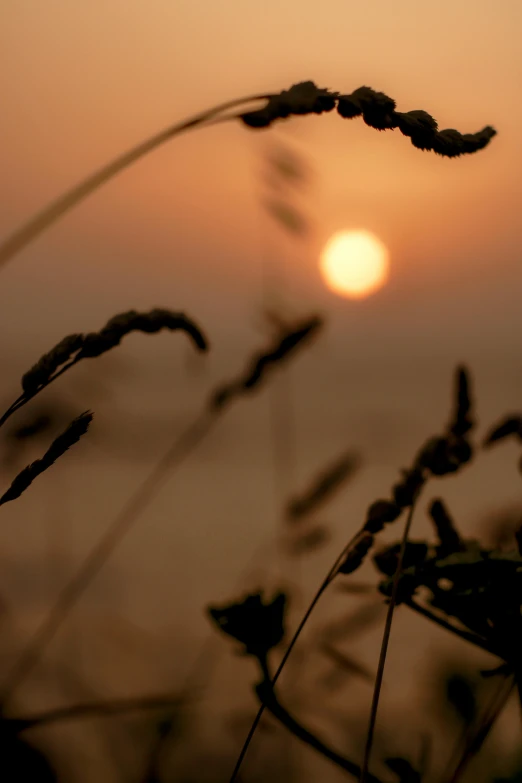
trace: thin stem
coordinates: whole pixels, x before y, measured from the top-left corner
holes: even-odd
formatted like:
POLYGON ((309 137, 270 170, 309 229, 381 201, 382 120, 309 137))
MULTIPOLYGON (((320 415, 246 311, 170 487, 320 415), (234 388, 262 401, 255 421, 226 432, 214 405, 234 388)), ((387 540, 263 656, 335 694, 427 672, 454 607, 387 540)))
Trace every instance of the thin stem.
POLYGON ((479 751, 483 745, 493 726, 507 702, 515 686, 515 682, 513 678, 508 678, 494 695, 486 709, 477 731, 469 738, 458 762, 455 771, 447 783, 455 783, 460 778, 472 759, 479 751))
MULTIPOLYGON (((279 665, 271 682, 274 687, 304 627, 321 597, 338 573, 338 569, 346 556, 357 542, 361 533, 359 531, 349 542, 337 558, 312 600, 297 628, 279 665)), ((237 780, 240 769, 249 747, 263 714, 266 706, 262 704, 257 713, 251 726, 240 752, 234 769, 230 778, 229 783, 233 783, 237 780)))
POLYGON ((204 437, 217 419, 217 414, 204 412, 168 450, 127 502, 120 513, 91 551, 78 571, 64 588, 44 622, 37 630, 25 651, 15 664, 7 680, 0 702, 4 707, 8 700, 37 663, 45 646, 52 640, 67 616, 123 538, 150 502, 155 493, 164 483, 174 465, 178 465, 188 456, 204 437))
MULTIPOLYGON (((256 687, 256 691, 263 704, 291 733, 347 772, 355 777, 359 777, 361 770, 360 766, 330 748, 295 719, 279 702, 274 691, 272 680, 267 667, 260 661, 264 676, 264 680, 256 687)), ((380 783, 379 779, 373 775, 368 776, 369 783, 380 783)))
POLYGON ((217 114, 245 103, 261 100, 270 99, 271 95, 254 95, 225 102, 169 127, 139 144, 113 160, 58 198, 5 240, 0 247, 0 266, 4 265, 26 246, 40 235, 67 212, 123 170, 174 137, 214 118, 217 114))
POLYGON ((413 598, 405 599, 404 604, 414 611, 455 635, 486 651, 495 655, 497 654, 491 647, 486 640, 479 636, 463 629, 458 628, 428 609, 415 601, 413 598))
POLYGON ((79 359, 75 358, 66 364, 45 382, 45 384, 41 386, 34 391, 29 393, 24 393, 19 396, 4 413, 0 418, 0 427, 17 411, 50 385, 54 381, 73 366, 78 363, 79 359))
POLYGON ((410 506, 406 521, 392 587, 392 591, 387 613, 373 695, 363 765, 360 779, 361 783, 366 783, 369 779, 369 763, 373 743, 377 714, 390 635, 394 612, 397 600, 400 579, 409 533, 418 496, 418 493, 410 506))

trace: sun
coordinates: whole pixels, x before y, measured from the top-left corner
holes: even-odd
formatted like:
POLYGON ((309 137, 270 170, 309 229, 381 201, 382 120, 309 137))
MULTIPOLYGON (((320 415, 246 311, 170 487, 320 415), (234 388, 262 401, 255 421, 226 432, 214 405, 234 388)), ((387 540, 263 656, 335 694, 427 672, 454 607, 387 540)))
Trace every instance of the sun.
POLYGON ((378 238, 368 231, 359 230, 339 232, 332 236, 322 251, 320 261, 320 269, 324 279, 329 288, 340 295, 352 298, 364 298, 383 286, 388 277, 389 263, 389 256, 387 248, 378 238))

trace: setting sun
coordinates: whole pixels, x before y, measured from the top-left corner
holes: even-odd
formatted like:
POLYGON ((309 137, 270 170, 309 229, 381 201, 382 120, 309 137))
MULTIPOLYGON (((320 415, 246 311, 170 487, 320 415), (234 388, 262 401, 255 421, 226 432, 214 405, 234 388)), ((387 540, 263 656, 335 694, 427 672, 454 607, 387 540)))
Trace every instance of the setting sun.
POLYGON ((328 241, 321 254, 320 265, 321 272, 328 287, 338 294, 352 298, 362 298, 371 294, 383 285, 388 277, 389 257, 387 249, 379 239, 369 232, 361 231, 344 231, 336 234, 328 241))

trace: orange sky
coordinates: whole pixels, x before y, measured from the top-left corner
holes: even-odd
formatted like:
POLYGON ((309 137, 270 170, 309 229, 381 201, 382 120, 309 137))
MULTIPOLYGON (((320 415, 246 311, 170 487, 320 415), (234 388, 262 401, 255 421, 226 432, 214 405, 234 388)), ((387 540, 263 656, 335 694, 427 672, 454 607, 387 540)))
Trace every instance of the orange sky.
MULTIPOLYGON (((305 201, 315 229, 309 240, 290 242, 259 209, 259 156, 269 135, 229 124, 182 137, 123 174, 83 204, 0 271, 0 352, 4 361, 3 401, 16 397, 19 374, 67 332, 96 330, 117 311, 162 306, 185 310, 204 326, 213 344, 207 371, 200 380, 184 378, 185 344, 170 337, 135 338, 120 354, 132 369, 128 380, 115 380, 109 402, 90 397, 86 370, 69 388, 78 404, 96 408, 104 425, 131 436, 124 412, 148 416, 159 440, 150 452, 132 436, 121 448, 143 460, 127 468, 136 482, 170 437, 161 427, 161 410, 169 410, 169 423, 196 414, 209 386, 242 368, 245 356, 264 339, 256 326, 263 254, 273 253, 286 265, 288 303, 295 313, 319 308, 329 316, 329 331, 322 344, 301 359, 296 375, 300 483, 348 444, 362 447, 369 469, 351 497, 357 514, 386 487, 423 437, 446 420, 452 365, 466 358, 477 372, 483 424, 521 402, 522 173, 521 0, 366 0, 356 3, 345 0, 15 0, 0 7, 1 187, 0 234, 6 235, 62 191, 123 150, 173 122, 219 101, 258 91, 276 91, 306 79, 345 93, 365 84, 395 97, 399 110, 426 109, 445 127, 472 133, 491 123, 499 133, 486 150, 454 161, 416 150, 398 131, 382 133, 335 115, 302 119, 282 124, 275 138, 296 140, 307 153, 317 177, 305 201), (319 249, 333 232, 354 226, 374 231, 391 249, 390 284, 370 299, 353 304, 324 289, 318 270, 319 249)), ((143 528, 120 555, 133 575, 126 601, 143 623, 161 615, 148 601, 158 587, 172 589, 172 557, 175 552, 197 610, 208 597, 193 564, 204 561, 209 580, 225 589, 230 563, 214 559, 215 547, 231 548, 239 560, 274 508, 265 396, 235 411, 184 474, 174 501, 168 493, 158 501, 152 530, 143 528), (172 521, 173 508, 183 509, 185 527, 172 521), (201 535, 210 536, 208 553, 199 551, 201 535)), ((96 496, 109 498, 93 525, 102 530, 127 496, 129 480, 110 455, 72 480, 70 497, 78 516, 77 552, 90 540, 90 503, 96 496), (87 506, 74 498, 84 490, 88 483, 87 506)), ((465 484, 468 494, 453 496, 470 523, 483 506, 491 462, 465 484)), ((42 495, 9 511, 13 523, 4 535, 17 547, 17 514, 37 513, 42 495)), ((496 492, 516 495, 514 471, 505 474, 500 460, 496 492)))
MULTIPOLYGON (((207 2, 189 0, 143 3, 139 0, 84 3, 23 0, 2 9, 2 100, 5 118, 1 131, 2 181, 8 195, 0 219, 3 234, 95 167, 152 132, 214 102, 260 90, 276 90, 310 77, 322 86, 349 92, 364 83, 394 96, 400 109, 426 108, 442 126, 472 132, 492 123, 500 133, 486 152, 458 160, 448 160, 415 150, 399 132, 377 134, 359 120, 348 122, 334 116, 297 120, 289 130, 305 143, 319 178, 311 203, 316 220, 314 238, 301 249, 293 275, 298 286, 312 291, 318 282, 317 251, 333 231, 356 224, 375 230, 390 247, 397 284, 428 278, 456 283, 456 273, 493 284, 499 275, 515 274, 522 237, 518 216, 522 162, 519 134, 522 117, 519 98, 522 70, 519 42, 522 8, 518 0, 500 3, 442 0, 433 11, 430 4, 404 0, 355 3, 339 0, 321 3, 286 0, 207 2)), ((144 261, 153 292, 161 281, 184 279, 191 285, 199 272, 226 279, 223 291, 254 284, 260 250, 254 158, 261 141, 240 127, 225 126, 181 138, 117 179, 19 257, 4 278, 4 288, 34 273, 40 280, 63 271, 72 285, 81 273, 83 293, 100 284, 121 287, 123 273, 133 293, 142 288, 144 261)))

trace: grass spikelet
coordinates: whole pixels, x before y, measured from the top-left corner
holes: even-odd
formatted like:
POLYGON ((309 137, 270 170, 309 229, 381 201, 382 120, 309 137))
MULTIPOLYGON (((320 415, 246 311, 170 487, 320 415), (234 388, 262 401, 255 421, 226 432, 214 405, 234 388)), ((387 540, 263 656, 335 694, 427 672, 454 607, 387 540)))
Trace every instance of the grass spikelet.
POLYGON ((270 97, 264 107, 259 110, 245 113, 239 115, 241 120, 247 127, 256 129, 267 128, 277 119, 285 119, 292 115, 320 114, 335 109, 337 93, 333 93, 326 89, 316 87, 313 81, 306 81, 295 84, 290 88, 270 97))
POLYGON ((296 349, 304 344, 315 335, 323 325, 323 319, 315 315, 285 334, 276 344, 272 349, 262 354, 255 358, 251 369, 242 382, 243 389, 250 390, 260 385, 265 375, 268 368, 277 363, 281 362, 290 356, 296 349))
POLYGON ((53 422, 52 418, 49 414, 44 412, 34 416, 24 424, 16 427, 6 433, 6 438, 15 442, 21 442, 35 437, 43 433, 51 426, 53 422))
POLYGON ((350 451, 339 458, 325 470, 319 474, 309 488, 301 496, 290 501, 288 505, 286 514, 289 521, 298 521, 311 513, 328 501, 343 484, 353 476, 360 466, 360 459, 357 453, 350 451))
POLYGON ((186 332, 200 351, 205 351, 209 348, 207 341, 200 329, 182 313, 176 313, 169 310, 156 308, 148 312, 142 313, 131 310, 113 317, 107 323, 99 332, 86 335, 81 349, 78 355, 77 360, 99 356, 119 344, 124 336, 134 331, 139 331, 145 333, 156 333, 166 328, 171 331, 182 330, 186 332))
POLYGON ((341 563, 338 568, 338 572, 346 575, 351 573, 358 569, 362 564, 364 560, 374 543, 374 535, 367 531, 363 531, 358 537, 358 540, 353 544, 341 563))
POLYGON ((508 416, 502 420, 499 424, 493 427, 483 441, 483 446, 488 447, 501 440, 513 435, 522 440, 522 416, 508 416))
POLYGON ((384 93, 375 91, 368 87, 360 87, 352 93, 351 97, 355 104, 361 107, 363 120, 368 126, 378 130, 384 130, 396 127, 396 122, 394 114, 396 105, 395 101, 384 93))
POLYGON ((155 308, 148 312, 142 313, 132 310, 117 315, 110 319, 100 331, 87 334, 73 334, 64 338, 38 361, 22 378, 23 394, 17 398, 0 419, 0 427, 17 410, 48 385, 82 359, 97 357, 118 345, 123 337, 133 331, 140 331, 146 333, 155 333, 163 329, 172 331, 181 330, 188 334, 198 350, 205 352, 208 348, 208 341, 198 326, 184 314, 160 308, 155 308))
POLYGON ((214 412, 221 409, 239 395, 257 389, 267 377, 268 371, 274 365, 286 360, 298 347, 302 347, 312 339, 323 326, 324 322, 320 316, 312 316, 285 332, 282 337, 278 338, 274 345, 266 351, 255 355, 252 360, 249 368, 244 375, 218 389, 212 394, 209 404, 210 409, 214 412))
POLYGON ((316 86, 313 81, 304 81, 276 94, 251 95, 220 104, 179 123, 175 124, 147 139, 108 163, 50 204, 0 244, 0 265, 4 264, 74 207, 118 174, 151 152, 180 134, 197 128, 237 119, 251 129, 269 128, 274 121, 287 118, 292 115, 319 114, 332 111, 336 106, 339 116, 349 119, 362 115, 366 124, 379 130, 401 127, 416 148, 427 150, 437 149, 438 154, 451 157, 484 149, 497 132, 489 125, 477 133, 463 135, 451 129, 433 134, 433 118, 420 110, 416 111, 418 126, 413 134, 411 120, 402 121, 400 113, 395 112, 395 101, 383 93, 362 86, 347 96, 316 86), (262 108, 247 112, 237 110, 241 107, 262 100, 267 101, 262 108))
POLYGON ((46 385, 52 375, 76 353, 81 349, 85 337, 81 334, 71 334, 62 339, 57 345, 41 357, 38 361, 22 378, 22 387, 25 394, 33 394, 40 388, 46 385))
POLYGON ((473 428, 475 422, 472 416, 472 402, 471 398, 469 373, 465 367, 461 365, 456 369, 456 384, 454 413, 447 430, 457 437, 463 437, 467 432, 473 428))
POLYGON ((408 112, 396 112, 396 101, 384 93, 365 86, 358 88, 349 94, 341 94, 324 89, 317 88, 312 81, 298 83, 291 88, 267 99, 266 105, 258 110, 238 115, 242 122, 250 128, 261 129, 270 127, 275 121, 285 119, 293 115, 320 113, 336 108, 339 115, 344 119, 351 119, 362 116, 363 120, 368 126, 380 131, 399 128, 404 135, 410 138, 412 145, 421 150, 432 151, 441 156, 451 158, 473 153, 484 148, 497 133, 490 125, 473 134, 462 134, 457 130, 450 128, 439 131, 437 121, 424 110, 415 110, 408 112))
POLYGON ((380 532, 386 524, 395 521, 400 515, 403 509, 395 502, 384 499, 380 499, 372 503, 368 509, 364 528, 367 532, 374 533, 380 532))
POLYGON ((422 138, 432 138, 438 127, 437 121, 433 117, 423 110, 414 110, 407 112, 395 112, 395 116, 399 130, 406 136, 422 140, 422 138))
POLYGON ((462 545, 461 538, 447 509, 442 499, 436 499, 432 501, 429 509, 429 513, 435 527, 439 541, 440 547, 448 554, 459 551, 462 545))
POLYGON ((318 525, 307 531, 300 531, 300 535, 287 544, 287 548, 290 555, 295 557, 310 553, 320 548, 330 541, 331 535, 327 527, 323 525, 318 525))
POLYGON ((48 468, 86 433, 94 415, 88 411, 83 413, 71 422, 67 429, 55 439, 43 457, 35 461, 22 470, 15 478, 10 487, 0 498, 0 505, 18 498, 32 483, 35 479, 48 468))

